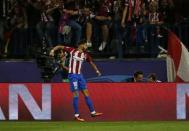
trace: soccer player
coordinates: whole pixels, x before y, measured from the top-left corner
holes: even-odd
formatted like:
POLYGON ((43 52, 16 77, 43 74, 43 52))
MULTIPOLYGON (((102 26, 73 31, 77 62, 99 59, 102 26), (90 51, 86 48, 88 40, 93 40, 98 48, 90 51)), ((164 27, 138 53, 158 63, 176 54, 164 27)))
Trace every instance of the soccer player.
POLYGON ((68 78, 70 82, 70 87, 73 94, 73 104, 75 115, 74 115, 76 120, 81 121, 86 121, 80 117, 79 112, 78 105, 79 91, 81 91, 85 98, 86 103, 91 113, 91 116, 94 117, 102 115, 104 113, 99 113, 95 111, 91 100, 89 96, 88 90, 86 86, 86 81, 81 73, 81 71, 82 63, 85 61, 89 62, 99 76, 101 76, 101 74, 97 67, 92 60, 91 56, 86 52, 87 48, 87 42, 84 40, 83 40, 79 42, 78 47, 79 48, 73 48, 65 46, 57 46, 53 48, 50 52, 50 55, 53 56, 55 51, 61 49, 69 53, 70 55, 69 68, 68 66, 69 70, 68 78))

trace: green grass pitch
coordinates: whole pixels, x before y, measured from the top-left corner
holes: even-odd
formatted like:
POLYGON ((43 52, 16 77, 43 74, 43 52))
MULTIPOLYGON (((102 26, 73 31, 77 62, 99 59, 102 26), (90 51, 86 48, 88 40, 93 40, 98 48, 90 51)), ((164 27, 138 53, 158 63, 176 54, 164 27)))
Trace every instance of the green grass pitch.
POLYGON ((6 122, 0 121, 0 131, 189 131, 189 121, 165 121, 159 122, 155 121, 143 122, 145 121, 133 122, 135 121, 127 122, 65 122, 63 121, 55 122, 13 122, 15 121, 10 122, 6 122))

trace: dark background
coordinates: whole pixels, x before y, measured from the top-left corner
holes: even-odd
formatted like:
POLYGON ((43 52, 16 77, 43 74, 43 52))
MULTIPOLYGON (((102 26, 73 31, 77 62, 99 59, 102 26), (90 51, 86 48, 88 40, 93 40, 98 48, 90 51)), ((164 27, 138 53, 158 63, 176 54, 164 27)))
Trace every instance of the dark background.
POLYGON ((189 0, 174 0, 175 7, 177 12, 183 16, 185 17, 189 17, 189 0))

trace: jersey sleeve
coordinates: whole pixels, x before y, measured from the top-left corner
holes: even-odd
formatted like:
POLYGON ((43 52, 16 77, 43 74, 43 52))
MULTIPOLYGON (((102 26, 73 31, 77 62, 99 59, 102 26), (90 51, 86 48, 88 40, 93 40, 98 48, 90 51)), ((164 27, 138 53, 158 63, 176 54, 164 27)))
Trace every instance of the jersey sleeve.
POLYGON ((63 50, 67 52, 72 52, 70 51, 74 50, 74 48, 66 46, 65 45, 63 50))

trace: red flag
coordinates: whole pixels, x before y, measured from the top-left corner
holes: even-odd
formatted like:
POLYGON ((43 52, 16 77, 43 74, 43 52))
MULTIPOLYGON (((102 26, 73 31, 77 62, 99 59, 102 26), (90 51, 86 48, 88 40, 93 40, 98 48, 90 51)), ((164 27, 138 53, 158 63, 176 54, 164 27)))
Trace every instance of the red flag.
POLYGON ((168 40, 168 54, 171 59, 172 59, 175 71, 175 82, 189 82, 189 53, 186 47, 185 46, 180 40, 173 32, 169 31, 168 40))

